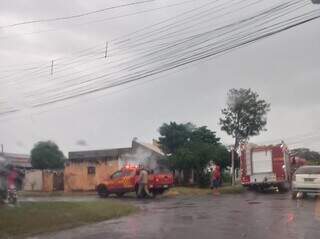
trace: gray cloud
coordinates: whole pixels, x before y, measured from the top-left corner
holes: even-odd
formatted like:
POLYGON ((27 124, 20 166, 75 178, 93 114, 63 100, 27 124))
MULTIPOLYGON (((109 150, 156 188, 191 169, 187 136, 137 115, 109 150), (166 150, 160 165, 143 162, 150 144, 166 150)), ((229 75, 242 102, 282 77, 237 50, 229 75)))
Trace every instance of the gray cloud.
MULTIPOLYGON (((228 89, 235 87, 250 87, 271 103, 271 111, 268 117, 268 131, 252 140, 263 141, 285 138, 318 130, 318 123, 320 118, 319 69, 318 63, 320 48, 318 41, 320 37, 320 21, 315 21, 252 45, 239 49, 221 57, 197 63, 184 69, 166 74, 160 79, 128 89, 110 90, 91 96, 37 110, 26 110, 19 114, 0 119, 0 141, 9 151, 25 153, 29 151, 35 142, 44 139, 53 139, 66 152, 73 150, 119 147, 129 146, 134 135, 143 141, 150 141, 158 135, 157 129, 164 122, 173 121, 186 122, 191 121, 198 125, 207 125, 218 133, 225 143, 231 143, 232 139, 219 130, 218 122, 220 110, 224 106, 228 89), (24 147, 20 147, 16 142, 24 142, 24 147), (87 135, 85 141, 78 143, 83 139, 83 135, 87 135)), ((1 39, 4 33, 0 31, 0 65, 23 64, 37 61, 48 62, 54 57, 67 56, 72 52, 102 43, 108 39, 136 30, 142 27, 179 13, 188 7, 184 7, 86 26, 76 27, 71 24, 44 24, 31 27, 32 29, 17 29, 14 33, 34 31, 49 28, 61 28, 59 31, 40 34, 24 35, 6 39, 1 39)), ((25 0, 18 3, 11 1, 0 1, 0 25, 18 21, 66 15, 107 7, 105 1, 57 1, 25 0)), ((320 151, 320 144, 317 139, 300 144, 320 151)), ((1 97, 10 93, 12 99, 20 97, 16 92, 6 92, 2 86, 0 92, 1 97)), ((120 1, 107 1, 111 5, 120 1)), ((200 5, 199 1, 195 1, 194 5, 200 5)), ((159 2, 152 6, 159 6, 159 2)), ((31 79, 22 79, 26 82, 31 79)))
POLYGON ((76 141, 76 145, 81 146, 87 146, 88 145, 86 141, 87 140, 80 139, 76 141))

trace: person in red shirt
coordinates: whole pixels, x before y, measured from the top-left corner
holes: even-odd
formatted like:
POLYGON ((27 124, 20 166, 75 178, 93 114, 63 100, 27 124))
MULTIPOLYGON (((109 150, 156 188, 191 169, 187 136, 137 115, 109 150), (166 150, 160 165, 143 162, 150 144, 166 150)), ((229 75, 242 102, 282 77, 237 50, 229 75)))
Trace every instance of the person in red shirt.
POLYGON ((212 173, 212 183, 213 195, 218 195, 220 194, 218 188, 220 186, 221 178, 221 173, 220 166, 218 165, 216 165, 212 173))
POLYGON ((16 182, 18 175, 18 174, 15 168, 14 167, 10 167, 9 170, 7 177, 7 188, 10 189, 15 189, 16 187, 16 182))
POLYGON ((13 204, 15 204, 17 201, 16 184, 17 179, 18 177, 18 173, 16 169, 12 166, 10 166, 8 167, 7 182, 7 188, 8 192, 7 193, 7 199, 8 203, 13 204))

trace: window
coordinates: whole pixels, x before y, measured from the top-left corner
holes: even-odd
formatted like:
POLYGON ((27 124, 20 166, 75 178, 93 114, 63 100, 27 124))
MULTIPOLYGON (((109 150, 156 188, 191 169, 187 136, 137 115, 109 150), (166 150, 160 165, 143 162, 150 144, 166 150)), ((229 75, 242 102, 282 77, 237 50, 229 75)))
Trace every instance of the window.
POLYGON ((320 174, 320 167, 303 167, 299 168, 296 172, 296 174, 320 174))
POLYGON ((256 151, 252 152, 252 157, 253 173, 255 174, 264 173, 268 173, 272 172, 273 168, 272 163, 272 151, 270 150, 266 151, 256 151))
POLYGON ((116 179, 121 177, 122 173, 121 171, 118 171, 114 173, 111 177, 112 179, 116 179))
POLYGON ((128 170, 124 172, 124 176, 135 176, 135 171, 132 170, 128 170))
POLYGON ((96 168, 92 166, 89 166, 87 169, 88 176, 89 175, 95 175, 95 170, 96 168))

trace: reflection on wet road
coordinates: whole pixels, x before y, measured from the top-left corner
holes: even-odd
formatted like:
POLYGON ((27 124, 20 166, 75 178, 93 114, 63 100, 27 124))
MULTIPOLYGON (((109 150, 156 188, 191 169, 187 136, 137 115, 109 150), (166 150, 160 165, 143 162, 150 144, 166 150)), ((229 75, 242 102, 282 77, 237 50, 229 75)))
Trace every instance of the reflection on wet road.
POLYGON ((243 238, 262 239, 268 238, 273 239, 313 239, 320 238, 320 201, 314 199, 298 200, 291 200, 289 194, 263 194, 248 193, 240 195, 223 195, 219 197, 208 197, 184 198, 148 200, 144 201, 136 202, 141 208, 141 213, 125 218, 104 222, 39 237, 38 238, 58 239, 62 238, 93 239, 127 239, 162 238, 169 239, 174 238, 189 239, 193 238, 204 239, 210 238, 225 239, 243 238))

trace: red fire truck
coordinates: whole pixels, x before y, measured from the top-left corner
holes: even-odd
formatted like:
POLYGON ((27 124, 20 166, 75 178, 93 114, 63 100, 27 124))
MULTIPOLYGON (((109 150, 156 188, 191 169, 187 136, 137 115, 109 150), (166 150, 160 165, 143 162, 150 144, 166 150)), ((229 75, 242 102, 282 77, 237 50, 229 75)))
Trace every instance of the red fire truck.
MULTIPOLYGON (((101 197, 106 197, 111 194, 115 194, 120 197, 129 192, 136 192, 136 194, 138 190, 138 186, 139 170, 137 166, 131 166, 127 165, 120 170, 115 172, 96 187, 98 195, 101 197)), ((155 196, 157 194, 161 194, 170 188, 173 184, 173 175, 169 172, 155 172, 151 170, 148 177, 149 177, 148 183, 149 191, 155 196)))
POLYGON ((289 155, 289 151, 283 142, 282 144, 266 146, 259 146, 251 144, 246 144, 241 147, 240 164, 240 169, 241 181, 242 185, 246 186, 252 189, 259 190, 264 190, 273 187, 277 187, 279 191, 286 191, 290 188, 291 178, 293 167, 292 160, 289 155))

